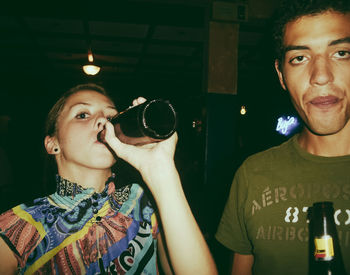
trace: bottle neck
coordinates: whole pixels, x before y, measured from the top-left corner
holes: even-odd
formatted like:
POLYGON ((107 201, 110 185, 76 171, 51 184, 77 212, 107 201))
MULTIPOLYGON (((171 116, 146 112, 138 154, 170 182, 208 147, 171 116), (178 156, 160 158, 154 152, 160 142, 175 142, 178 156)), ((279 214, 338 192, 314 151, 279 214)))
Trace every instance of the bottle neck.
POLYGON ((334 216, 334 210, 332 202, 321 202, 314 204, 309 213, 310 217, 309 229, 310 261, 310 270, 309 274, 328 274, 345 274, 345 268, 342 259, 334 216))

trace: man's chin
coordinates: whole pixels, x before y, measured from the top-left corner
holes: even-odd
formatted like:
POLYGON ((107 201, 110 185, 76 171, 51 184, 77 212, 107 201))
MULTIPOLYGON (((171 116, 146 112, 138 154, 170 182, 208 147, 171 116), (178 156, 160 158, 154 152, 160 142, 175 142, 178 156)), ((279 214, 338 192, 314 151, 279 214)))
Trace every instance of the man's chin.
POLYGON ((342 127, 334 127, 334 125, 317 125, 317 127, 308 127, 309 130, 314 134, 318 136, 328 136, 336 134, 342 130, 344 128, 342 127))

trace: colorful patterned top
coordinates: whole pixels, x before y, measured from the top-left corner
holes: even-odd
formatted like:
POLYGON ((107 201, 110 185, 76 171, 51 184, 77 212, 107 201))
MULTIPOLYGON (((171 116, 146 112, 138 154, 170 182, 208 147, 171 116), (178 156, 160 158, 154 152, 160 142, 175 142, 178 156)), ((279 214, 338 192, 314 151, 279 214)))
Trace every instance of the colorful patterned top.
POLYGON ((114 176, 107 181, 105 189, 100 193, 96 193, 93 188, 86 189, 57 176, 57 192, 47 197, 36 199, 32 205, 21 204, 0 215, 0 235, 18 258, 19 274, 158 274, 156 256, 158 227, 153 207, 141 187, 137 184, 132 184, 115 190, 114 176))

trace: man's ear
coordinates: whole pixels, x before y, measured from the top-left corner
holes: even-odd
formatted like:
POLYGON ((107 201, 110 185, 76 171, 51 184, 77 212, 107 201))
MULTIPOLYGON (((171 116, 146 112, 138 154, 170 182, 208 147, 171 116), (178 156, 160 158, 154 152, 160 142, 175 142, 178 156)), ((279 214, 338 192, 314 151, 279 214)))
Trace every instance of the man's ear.
POLYGON ((59 153, 60 152, 60 148, 58 143, 56 137, 46 136, 44 140, 44 144, 47 152, 49 154, 55 155, 59 153))
POLYGON ((280 64, 279 60, 276 59, 275 62, 275 69, 276 71, 281 85, 284 90, 287 90, 286 87, 284 80, 283 74, 280 69, 280 64))

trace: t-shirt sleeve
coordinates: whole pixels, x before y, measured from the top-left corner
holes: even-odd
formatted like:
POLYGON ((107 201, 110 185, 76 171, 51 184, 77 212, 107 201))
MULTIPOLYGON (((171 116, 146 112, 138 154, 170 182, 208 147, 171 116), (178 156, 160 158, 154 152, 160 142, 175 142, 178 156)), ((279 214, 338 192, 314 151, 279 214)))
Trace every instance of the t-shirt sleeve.
POLYGON ((237 171, 235 175, 225 207, 215 236, 218 241, 231 250, 240 254, 252 254, 252 246, 249 240, 246 227, 245 218, 244 211, 245 213, 245 204, 247 196, 247 182, 246 182, 244 166, 241 166, 237 171))
POLYGON ((29 255, 36 246, 41 238, 39 233, 35 226, 30 223, 24 219, 22 219, 18 213, 22 211, 20 205, 14 208, 7 211, 0 215, 0 236, 5 242, 13 252, 18 261, 18 265, 23 268, 27 260, 29 255))

